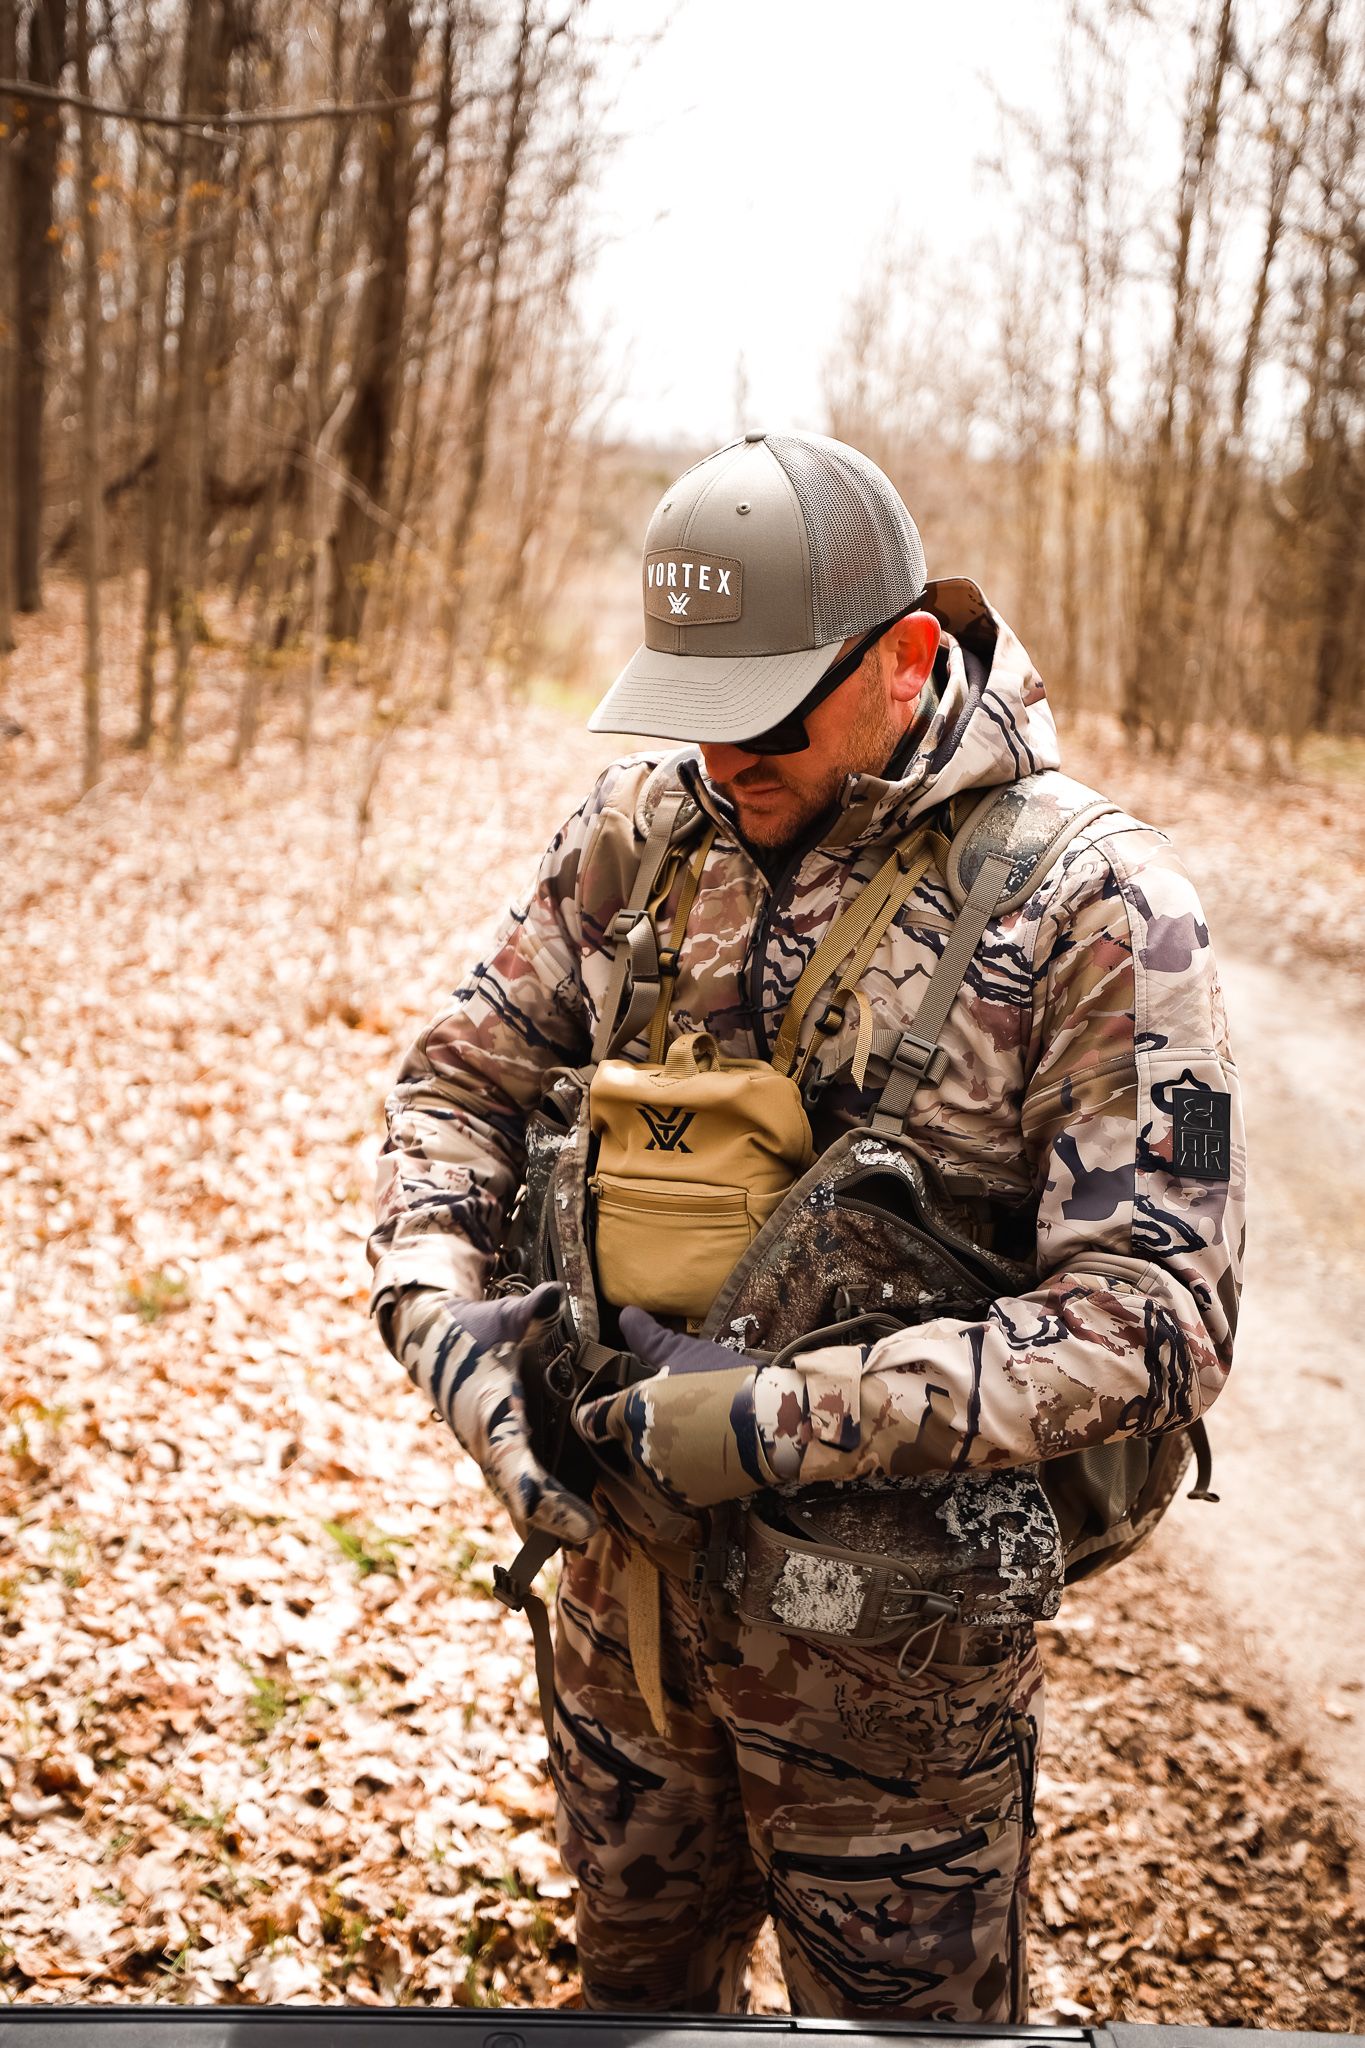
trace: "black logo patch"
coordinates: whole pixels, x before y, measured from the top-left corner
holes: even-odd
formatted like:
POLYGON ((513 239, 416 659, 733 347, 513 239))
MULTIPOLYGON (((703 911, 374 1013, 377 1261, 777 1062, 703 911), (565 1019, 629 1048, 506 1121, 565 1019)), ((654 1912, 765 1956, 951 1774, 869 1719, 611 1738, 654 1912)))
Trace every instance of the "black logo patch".
POLYGON ((1202 1090, 1176 1088, 1172 1093, 1173 1121, 1173 1172, 1182 1177, 1209 1182, 1227 1182, 1231 1171, 1230 1096, 1202 1090))
POLYGON ((651 1133, 646 1149, 690 1153, 691 1149, 683 1140, 686 1131, 693 1121, 695 1113, 679 1109, 656 1109, 640 1106, 639 1111, 651 1133))

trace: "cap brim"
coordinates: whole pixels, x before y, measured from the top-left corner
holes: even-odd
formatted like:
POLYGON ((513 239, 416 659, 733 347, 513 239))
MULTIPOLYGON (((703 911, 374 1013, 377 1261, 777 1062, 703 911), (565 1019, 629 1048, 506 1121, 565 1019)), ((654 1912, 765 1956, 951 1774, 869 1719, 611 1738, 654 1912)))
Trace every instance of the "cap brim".
POLYGON ((668 655, 641 645, 588 720, 589 730, 691 741, 739 743, 764 732, 794 711, 838 656, 844 643, 839 640, 827 646, 761 656, 668 655))

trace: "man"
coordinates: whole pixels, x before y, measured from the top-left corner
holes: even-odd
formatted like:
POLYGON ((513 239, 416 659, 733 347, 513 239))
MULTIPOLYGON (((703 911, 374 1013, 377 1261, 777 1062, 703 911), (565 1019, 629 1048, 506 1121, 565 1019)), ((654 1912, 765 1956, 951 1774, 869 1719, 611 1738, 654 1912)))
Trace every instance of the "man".
MULTIPOLYGON (((695 742, 698 753, 636 756, 611 766, 549 847, 531 895, 407 1059, 391 1102, 374 1239, 375 1307, 388 1344, 475 1457, 516 1523, 563 1540, 552 1755, 562 1852, 578 1883, 579 1948, 587 2003, 626 2010, 732 2010, 756 1929, 771 1912, 794 2010, 821 2015, 977 2022, 1027 2019, 1024 1923, 1042 1676, 1030 1620, 923 1628, 884 1644, 702 1612, 687 1580, 663 1570, 661 1670, 653 1695, 632 1656, 640 1541, 600 1486, 589 1503, 540 1466, 527 1438, 517 1357, 556 1309, 554 1288, 495 1303, 481 1298, 522 1172, 524 1124, 551 1073, 590 1061, 627 903, 657 808, 681 784, 712 827, 674 964, 668 1036, 705 1030, 729 1059, 769 1059, 795 986, 836 917, 920 823, 943 835, 862 972, 854 1000, 824 1016, 831 1083, 808 1103, 818 1144, 868 1119, 865 1027, 909 1030, 955 923, 942 849, 981 794, 1057 767, 1056 733, 1033 663, 971 583, 927 583, 919 534, 888 479, 856 451, 816 436, 750 434, 685 473, 662 499, 644 542, 645 641, 594 716, 593 727, 695 742)), ((953 1313, 776 1364, 681 1333, 626 1305, 620 1334, 653 1375, 588 1407, 580 1431, 661 1497, 697 1509, 849 1481, 867 1493, 917 1475, 1014 1473, 1089 1447, 1183 1428, 1208 1409, 1229 1367, 1238 1288, 1242 1152, 1235 1079, 1204 919, 1190 884, 1161 834, 1101 804, 1035 886, 989 918, 905 1117, 905 1137, 985 1231, 1028 1236, 1028 1282, 969 1318, 953 1313)), ((683 923, 681 871, 655 923, 683 923)), ((642 1031, 623 1050, 645 1061, 642 1031)))

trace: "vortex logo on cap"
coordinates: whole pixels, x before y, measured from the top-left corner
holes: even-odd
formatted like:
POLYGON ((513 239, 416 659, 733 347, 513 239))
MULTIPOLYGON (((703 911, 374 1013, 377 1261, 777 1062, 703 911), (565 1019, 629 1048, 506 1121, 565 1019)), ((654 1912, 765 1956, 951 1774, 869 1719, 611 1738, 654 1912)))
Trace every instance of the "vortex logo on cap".
POLYGON ((675 623, 698 624, 733 622, 742 615, 742 563, 737 559, 677 548, 647 554, 644 566, 644 606, 646 615, 675 623))

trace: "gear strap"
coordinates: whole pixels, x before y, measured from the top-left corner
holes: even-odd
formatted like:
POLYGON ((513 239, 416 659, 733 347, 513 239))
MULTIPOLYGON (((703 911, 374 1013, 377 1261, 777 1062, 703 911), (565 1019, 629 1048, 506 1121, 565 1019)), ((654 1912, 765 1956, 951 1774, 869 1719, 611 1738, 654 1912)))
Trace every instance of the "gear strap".
POLYGON ((632 1546, 627 1559, 627 1628, 630 1657, 636 1683, 648 1709, 655 1732, 665 1738, 668 1728, 662 1678, 661 1606, 662 1586, 658 1569, 642 1547, 632 1546))
POLYGON ((658 1064, 664 1060, 669 1018, 678 969, 680 951, 688 920, 700 886, 702 875, 717 829, 714 823, 708 823, 695 854, 686 871, 667 945, 659 954, 661 973, 650 1031, 648 1056, 651 1063, 658 1064))
POLYGON ((662 792, 649 827, 639 865, 627 901, 609 925, 607 935, 615 944, 606 994, 593 1033, 591 1057, 594 1066, 609 1056, 617 1045, 628 1043, 649 1021, 660 995, 662 978, 658 942, 648 907, 685 812, 696 807, 683 789, 662 792), (616 1023, 629 975, 629 995, 625 1016, 616 1023))
POLYGON ((951 891, 960 908, 910 1029, 867 1033, 864 1020, 855 1052, 855 1076, 860 1086, 870 1057, 886 1061, 889 1072, 868 1124, 884 1136, 902 1133, 912 1102, 923 1084, 937 1085, 948 1068, 948 1056, 938 1040, 987 926, 995 916, 1021 902, 1050 870, 1068 843, 1083 827, 1113 808, 1105 798, 1062 808, 1047 838, 1032 839, 1020 827, 1029 810, 1027 781, 988 793, 955 833, 944 865, 951 891))
POLYGON ((541 1715, 548 1741, 553 1745, 554 1661, 553 1639, 546 1603, 532 1588, 532 1582, 561 1545, 558 1538, 532 1528, 510 1567, 494 1566, 493 1596, 511 1611, 524 1611, 531 1629, 541 1715))
POLYGON ((803 1021, 818 991, 843 962, 843 970, 834 994, 817 1021, 817 1034, 837 1030, 848 995, 897 914, 933 861, 927 832, 918 832, 897 846, 855 899, 843 909, 818 943, 793 991, 770 1058, 775 1071, 801 1079, 818 1039, 811 1044, 797 1069, 797 1045, 803 1021))
POLYGON ((948 1066, 947 1054, 937 1040, 963 982, 979 942, 1007 887, 1013 866, 1006 856, 991 854, 983 861, 932 975, 915 1017, 914 1027, 900 1032, 890 1056, 890 1070, 870 1121, 871 1128, 884 1134, 901 1132, 916 1093, 926 1080, 936 1085, 948 1066))

